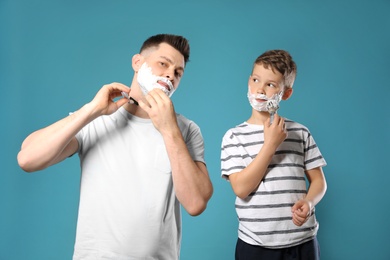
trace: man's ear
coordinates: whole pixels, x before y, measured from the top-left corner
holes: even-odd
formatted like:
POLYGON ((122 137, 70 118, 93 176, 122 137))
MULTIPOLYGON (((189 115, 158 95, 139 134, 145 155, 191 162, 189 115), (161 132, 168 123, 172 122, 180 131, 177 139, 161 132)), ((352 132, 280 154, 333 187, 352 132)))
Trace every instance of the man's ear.
POLYGON ((139 54, 135 54, 132 58, 132 67, 135 72, 139 72, 138 71, 140 68, 144 61, 144 57, 143 56, 139 54))
POLYGON ((290 98, 293 92, 293 89, 291 88, 286 88, 283 94, 282 99, 282 100, 286 100, 290 98))

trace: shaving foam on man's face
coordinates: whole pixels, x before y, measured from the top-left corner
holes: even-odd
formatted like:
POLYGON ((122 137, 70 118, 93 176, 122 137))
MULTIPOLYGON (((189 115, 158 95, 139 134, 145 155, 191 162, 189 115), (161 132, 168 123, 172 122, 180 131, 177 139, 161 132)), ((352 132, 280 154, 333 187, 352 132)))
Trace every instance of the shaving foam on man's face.
POLYGON ((139 84, 141 89, 145 95, 150 91, 153 89, 158 88, 162 90, 168 97, 171 97, 175 90, 174 86, 173 85, 170 80, 164 77, 157 76, 152 73, 152 69, 148 66, 146 62, 144 62, 141 66, 138 72, 137 77, 138 84, 139 84))
POLYGON ((248 85, 248 94, 247 94, 249 102, 253 109, 254 109, 260 112, 270 112, 274 113, 279 107, 279 102, 280 102, 283 95, 283 92, 282 92, 275 94, 269 98, 266 95, 262 94, 253 94, 250 92, 250 88, 248 85), (257 100, 262 100, 260 101, 257 100))

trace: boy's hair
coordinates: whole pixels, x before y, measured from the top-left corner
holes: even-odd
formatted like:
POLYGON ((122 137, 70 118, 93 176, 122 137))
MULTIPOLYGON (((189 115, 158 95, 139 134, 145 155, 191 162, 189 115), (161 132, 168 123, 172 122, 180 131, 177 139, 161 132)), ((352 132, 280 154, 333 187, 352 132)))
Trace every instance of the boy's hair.
POLYGON ((148 38, 143 44, 140 49, 140 53, 146 49, 153 47, 157 47, 162 43, 166 43, 168 44, 180 52, 184 57, 185 65, 189 60, 190 52, 190 48, 188 40, 182 36, 170 34, 158 34, 148 38))
POLYGON ((276 70, 283 75, 284 85, 287 88, 292 88, 297 72, 297 67, 291 56, 287 51, 283 50, 270 50, 265 52, 256 59, 254 65, 263 65, 267 70, 270 66, 273 72, 276 70))

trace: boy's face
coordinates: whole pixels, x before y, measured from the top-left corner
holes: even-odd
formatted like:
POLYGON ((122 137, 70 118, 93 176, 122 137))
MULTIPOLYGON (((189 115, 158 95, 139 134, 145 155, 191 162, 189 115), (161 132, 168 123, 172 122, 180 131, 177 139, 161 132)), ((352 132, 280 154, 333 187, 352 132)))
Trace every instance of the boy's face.
MULTIPOLYGON (((277 71, 273 71, 270 66, 267 70, 262 64, 255 64, 253 70, 252 74, 249 78, 248 87, 249 85, 249 91, 253 94, 261 94, 265 95, 269 98, 276 94, 278 94, 284 90, 283 81, 283 75, 277 71)), ((260 102, 264 102, 267 100, 257 100, 256 101, 260 102)))

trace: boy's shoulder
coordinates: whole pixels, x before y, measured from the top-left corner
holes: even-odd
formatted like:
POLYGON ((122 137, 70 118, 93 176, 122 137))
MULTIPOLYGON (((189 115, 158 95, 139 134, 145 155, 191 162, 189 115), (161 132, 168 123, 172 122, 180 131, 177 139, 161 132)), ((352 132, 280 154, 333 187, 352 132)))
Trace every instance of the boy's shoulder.
POLYGON ((262 130, 264 126, 260 125, 254 125, 250 124, 245 121, 227 130, 224 136, 224 138, 230 138, 230 140, 234 136, 246 135, 257 131, 257 132, 262 130))
MULTIPOLYGON (((264 130, 262 125, 249 124, 249 123, 245 121, 227 130, 225 134, 225 137, 230 137, 237 135, 241 135, 264 130)), ((288 118, 285 118, 285 120, 286 128, 292 130, 300 130, 305 132, 309 132, 309 128, 304 125, 296 121, 292 120, 288 118)))
POLYGON ((301 123, 295 121, 287 118, 285 118, 285 121, 286 127, 291 129, 292 128, 302 129, 303 130, 308 131, 308 127, 307 127, 301 123))
POLYGON ((227 132, 231 132, 244 131, 249 128, 250 128, 250 124, 249 124, 245 121, 239 124, 234 126, 227 130, 227 132))

